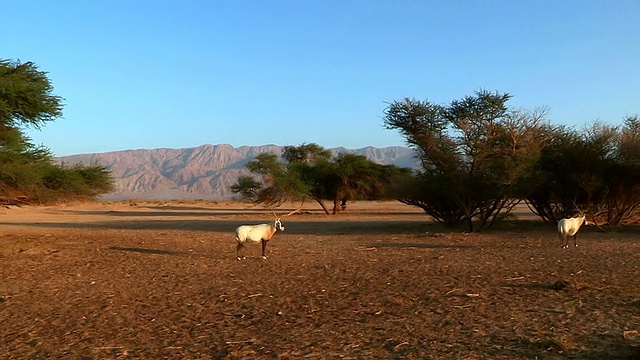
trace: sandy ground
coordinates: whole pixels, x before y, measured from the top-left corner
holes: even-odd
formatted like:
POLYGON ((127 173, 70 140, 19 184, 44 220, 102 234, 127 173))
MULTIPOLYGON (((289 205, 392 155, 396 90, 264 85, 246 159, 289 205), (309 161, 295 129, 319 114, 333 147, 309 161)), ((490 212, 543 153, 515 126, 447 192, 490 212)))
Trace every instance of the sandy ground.
POLYGON ((151 203, 98 203, 45 207, 0 208, 0 359, 46 358, 97 359, 221 358, 474 359, 640 359, 640 229, 631 227, 605 233, 593 228, 582 228, 577 246, 562 251, 554 227, 538 223, 522 208, 519 219, 481 233, 466 234, 434 224, 419 209, 392 202, 357 202, 339 216, 325 216, 310 204, 307 213, 282 218, 286 231, 277 233, 268 246, 268 260, 261 260, 259 246, 247 247, 247 260, 236 261, 233 231, 239 225, 271 221, 274 217, 263 209, 232 202, 159 202, 151 203))

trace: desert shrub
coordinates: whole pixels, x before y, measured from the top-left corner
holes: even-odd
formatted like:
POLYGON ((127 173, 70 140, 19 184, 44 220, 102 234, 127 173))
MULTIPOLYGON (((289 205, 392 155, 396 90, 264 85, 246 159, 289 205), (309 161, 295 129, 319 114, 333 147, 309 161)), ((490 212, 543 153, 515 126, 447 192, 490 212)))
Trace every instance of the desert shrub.
POLYGON ((640 122, 636 116, 625 119, 625 125, 621 127, 610 126, 598 123, 582 131, 578 131, 561 127, 557 128, 551 141, 544 147, 532 177, 532 191, 526 198, 533 210, 545 221, 555 223, 562 217, 574 215, 578 211, 588 212, 589 218, 614 226, 622 223, 634 215, 640 206, 640 122))
POLYGON ((546 126, 544 109, 530 112, 509 108, 506 104, 512 95, 478 91, 475 95, 452 101, 449 105, 440 105, 408 98, 391 103, 386 110, 384 119, 386 128, 399 130, 406 139, 408 144, 417 150, 421 161, 422 168, 417 176, 406 184, 404 194, 397 194, 397 198, 402 202, 420 207, 437 221, 447 225, 457 225, 464 222, 469 231, 485 228, 505 218, 522 197, 526 188, 522 182, 535 165, 544 141, 546 126))

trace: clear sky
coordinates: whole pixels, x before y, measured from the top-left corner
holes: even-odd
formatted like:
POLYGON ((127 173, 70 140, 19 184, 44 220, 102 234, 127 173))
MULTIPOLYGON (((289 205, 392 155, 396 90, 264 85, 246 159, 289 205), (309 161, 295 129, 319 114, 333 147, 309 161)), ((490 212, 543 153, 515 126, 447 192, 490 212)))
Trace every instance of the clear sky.
POLYGON ((387 103, 407 97, 445 104, 481 89, 512 93, 511 106, 529 108, 548 106, 550 122, 582 127, 597 120, 618 125, 626 115, 640 114, 640 0, 461 1, 431 0, 247 0, 220 1, 166 0, 35 0, 2 2, 0 58, 34 62, 50 75, 55 94, 64 97, 64 117, 38 131, 27 131, 34 143, 48 146, 56 156, 132 149, 196 147, 203 144, 260 145, 296 145, 313 142, 326 148, 406 145, 397 131, 384 129, 382 120, 387 103))

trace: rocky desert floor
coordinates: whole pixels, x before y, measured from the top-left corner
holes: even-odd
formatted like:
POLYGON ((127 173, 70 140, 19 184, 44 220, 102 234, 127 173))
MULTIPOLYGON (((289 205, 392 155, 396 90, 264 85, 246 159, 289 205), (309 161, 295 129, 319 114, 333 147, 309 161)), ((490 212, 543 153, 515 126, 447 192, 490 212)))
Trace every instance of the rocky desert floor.
POLYGON ((578 247, 561 250, 554 226, 542 224, 522 210, 517 219, 483 232, 468 234, 433 223, 420 209, 393 202, 356 202, 338 216, 324 215, 310 204, 307 212, 282 218, 286 231, 277 233, 268 245, 268 260, 261 260, 259 245, 247 247, 247 260, 236 260, 234 230, 239 225, 273 221, 270 211, 238 202, 184 202, 96 203, 40 207, 0 208, 0 358, 5 359, 500 359, 640 359, 640 228, 631 226, 605 233, 594 227, 583 228, 578 235, 578 247))

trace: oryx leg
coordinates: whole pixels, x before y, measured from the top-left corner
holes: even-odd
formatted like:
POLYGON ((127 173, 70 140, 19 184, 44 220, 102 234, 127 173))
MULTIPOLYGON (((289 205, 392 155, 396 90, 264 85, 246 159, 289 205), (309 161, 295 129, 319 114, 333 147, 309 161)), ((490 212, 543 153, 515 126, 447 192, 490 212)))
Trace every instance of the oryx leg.
POLYGON ((266 250, 267 242, 266 240, 262 240, 262 258, 263 260, 267 258, 266 254, 266 250))
POLYGON ((237 259, 239 260, 246 259, 244 256, 244 246, 243 244, 239 242, 237 245, 237 259))
POLYGON ((575 247, 579 246, 577 244, 577 235, 576 233, 573 237, 574 241, 574 245, 575 247))
POLYGON ((560 244, 562 248, 563 246, 563 238, 562 234, 559 234, 560 244))

